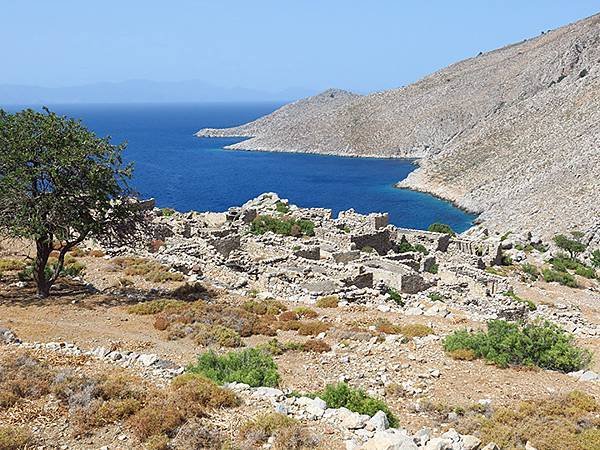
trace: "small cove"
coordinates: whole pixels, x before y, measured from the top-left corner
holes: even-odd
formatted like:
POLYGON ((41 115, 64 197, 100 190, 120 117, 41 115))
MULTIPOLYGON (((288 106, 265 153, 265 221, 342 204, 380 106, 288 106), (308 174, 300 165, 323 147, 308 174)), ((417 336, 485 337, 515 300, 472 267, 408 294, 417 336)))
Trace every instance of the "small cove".
MULTIPOLYGON (((331 208, 335 213, 352 207, 360 213, 389 212, 391 222, 399 226, 424 229, 433 222, 449 223, 456 231, 463 231, 469 227, 475 216, 457 208, 450 203, 427 194, 394 188, 394 184, 407 176, 415 167, 412 161, 399 159, 356 158, 294 153, 253 152, 224 150, 223 147, 240 140, 232 138, 198 138, 193 135, 199 128, 234 126, 255 119, 274 110, 281 105, 270 103, 217 103, 203 104, 54 105, 50 108, 58 113, 79 118, 99 135, 110 135, 114 143, 128 141, 125 159, 135 162, 135 176, 132 185, 142 196, 156 198, 158 206, 175 208, 182 211, 197 210, 223 211, 232 206, 239 205, 263 192, 272 191, 300 206, 331 208)), ((6 108, 13 111, 23 107, 6 108)))

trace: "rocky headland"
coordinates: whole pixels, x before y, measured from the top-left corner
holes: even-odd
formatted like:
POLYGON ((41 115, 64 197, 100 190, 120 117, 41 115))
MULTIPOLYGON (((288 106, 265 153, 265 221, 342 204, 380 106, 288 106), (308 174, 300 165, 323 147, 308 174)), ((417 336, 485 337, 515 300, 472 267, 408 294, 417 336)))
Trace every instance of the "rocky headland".
POLYGON ((236 128, 199 130, 198 136, 238 136, 250 138, 229 147, 235 149, 321 153, 351 156, 420 158, 420 168, 399 183, 399 187, 426 191, 453 201, 464 208, 481 214, 480 221, 501 232, 531 229, 544 236, 576 229, 587 233, 589 242, 599 242, 600 192, 600 113, 597 100, 600 84, 600 14, 527 40, 456 63, 406 87, 362 96, 339 90, 330 90, 316 96, 287 105, 267 116, 236 128))

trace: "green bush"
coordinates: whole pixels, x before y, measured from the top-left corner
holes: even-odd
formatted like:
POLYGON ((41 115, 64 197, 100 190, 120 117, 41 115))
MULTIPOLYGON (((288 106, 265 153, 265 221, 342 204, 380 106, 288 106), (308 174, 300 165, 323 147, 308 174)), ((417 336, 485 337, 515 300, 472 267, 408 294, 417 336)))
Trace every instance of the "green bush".
POLYGON ((536 266, 533 265, 529 263, 525 263, 521 265, 521 269, 530 279, 534 281, 538 279, 539 277, 539 271, 536 266))
POLYGON ((516 294, 511 290, 504 292, 503 294, 508 297, 519 303, 521 303, 525 304, 530 311, 535 311, 537 308, 536 304, 530 300, 522 298, 516 294))
POLYGON ((327 385, 323 391, 316 395, 326 402, 329 408, 339 408, 344 407, 352 411, 362 414, 366 414, 373 416, 376 412, 381 410, 387 415, 389 423, 392 427, 396 427, 398 424, 396 417, 392 414, 387 405, 381 400, 371 397, 362 390, 350 387, 348 384, 342 382, 340 383, 327 385))
POLYGON ((586 265, 580 265, 575 271, 576 274, 583 277, 590 279, 595 279, 596 277, 596 271, 594 268, 585 266, 586 265))
POLYGON ((276 204, 275 208, 278 213, 282 214, 286 214, 288 213, 290 208, 287 205, 280 201, 279 200, 276 204))
POLYGON ((419 243, 413 245, 409 243, 405 236, 402 236, 397 249, 398 253, 417 252, 427 255, 429 252, 425 246, 419 243))
POLYGON ((567 333, 554 324, 547 322, 536 324, 521 325, 501 320, 493 320, 488 323, 488 331, 470 332, 463 330, 459 330, 446 337, 443 344, 446 352, 450 353, 460 350, 471 350, 475 357, 485 359, 501 367, 507 367, 511 365, 530 366, 536 366, 546 369, 568 372, 581 369, 587 366, 591 360, 591 353, 587 350, 575 346, 573 335, 567 333))
POLYGON ((230 352, 224 355, 220 356, 212 351, 209 351, 199 356, 196 364, 188 367, 188 372, 201 374, 214 381, 219 384, 231 382, 238 382, 247 384, 253 387, 264 386, 274 387, 278 385, 280 377, 278 373, 277 366, 270 355, 266 352, 255 348, 250 348, 242 351, 234 352, 230 352))
POLYGON ((250 232, 256 235, 261 235, 269 231, 280 235, 300 237, 303 236, 314 236, 314 223, 309 220, 302 219, 298 220, 291 218, 277 218, 266 215, 260 215, 254 219, 251 225, 250 232))
MULTIPOLYGON (((69 261, 65 260, 64 266, 60 272, 60 276, 66 276, 73 277, 81 275, 85 269, 85 265, 75 260, 69 261)), ((33 273, 34 267, 30 264, 23 268, 17 275, 20 281, 29 281, 33 280, 33 273)), ((44 270, 45 277, 47 280, 51 278, 53 274, 57 264, 56 260, 51 259, 44 270)))
POLYGON ((429 299, 434 302, 444 302, 445 297, 441 294, 438 292, 431 292, 428 296, 429 299))
POLYGON ((600 249, 599 249, 592 251, 592 258, 591 256, 592 262, 592 266, 597 267, 595 268, 600 268, 600 249))
POLYGON ((570 274, 566 272, 558 271, 551 269, 542 269, 542 276, 546 282, 558 282, 559 284, 571 287, 578 287, 577 283, 574 277, 570 274))
POLYGON ((441 223, 433 223, 428 227, 428 231, 432 232, 448 234, 452 236, 455 236, 456 234, 449 225, 441 223))
POLYGON ((433 274, 437 274, 439 270, 439 265, 436 263, 434 263, 427 267, 426 271, 433 274))
POLYGON ((583 236, 575 232, 571 233, 577 239, 571 239, 561 234, 555 236, 553 239, 556 245, 563 250, 567 251, 573 260, 577 254, 585 251, 585 245, 578 240, 583 236))
POLYGON ((387 289, 387 293, 393 301, 399 305, 400 306, 404 306, 405 302, 402 298, 401 294, 396 290, 391 287, 387 289))

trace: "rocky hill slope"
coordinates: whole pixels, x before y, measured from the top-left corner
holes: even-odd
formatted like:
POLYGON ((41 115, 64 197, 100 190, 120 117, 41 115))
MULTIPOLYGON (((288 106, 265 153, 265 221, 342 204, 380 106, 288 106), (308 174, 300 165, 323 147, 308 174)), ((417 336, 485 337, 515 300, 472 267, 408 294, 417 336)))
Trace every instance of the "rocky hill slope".
POLYGON ((600 211, 600 136, 599 129, 600 109, 598 105, 600 65, 600 14, 531 39, 454 64, 407 87, 363 96, 333 90, 287 106, 266 117, 240 127, 223 130, 200 130, 199 136, 253 136, 231 148, 279 151, 296 151, 359 156, 420 157, 422 167, 400 184, 404 187, 428 191, 449 199, 470 210, 483 213, 481 218, 488 225, 500 231, 522 229, 530 229, 546 235, 575 228, 597 234, 600 211))

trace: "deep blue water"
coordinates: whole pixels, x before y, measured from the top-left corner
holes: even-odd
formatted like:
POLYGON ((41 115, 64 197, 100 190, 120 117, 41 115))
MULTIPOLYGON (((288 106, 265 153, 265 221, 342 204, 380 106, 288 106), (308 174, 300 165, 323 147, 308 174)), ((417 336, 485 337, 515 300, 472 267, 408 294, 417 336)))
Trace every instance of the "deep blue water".
POLYGON ((300 206, 332 208, 335 212, 351 208, 363 213, 374 212, 389 212, 391 222, 399 226, 424 229, 433 222, 449 223, 456 231, 462 231, 469 227, 474 217, 448 203, 426 194, 393 188, 394 183, 406 177, 415 167, 409 160, 400 160, 338 157, 301 154, 233 151, 221 149, 225 145, 239 141, 235 139, 198 139, 193 134, 202 127, 224 127, 238 125, 273 111, 279 104, 155 104, 133 105, 55 105, 50 108, 59 113, 81 118, 86 125, 102 136, 110 135, 115 143, 127 141, 126 159, 135 162, 135 176, 132 185, 142 196, 156 198, 158 206, 175 208, 182 211, 195 210, 223 211, 232 206, 240 205, 263 192, 272 191, 300 206))

